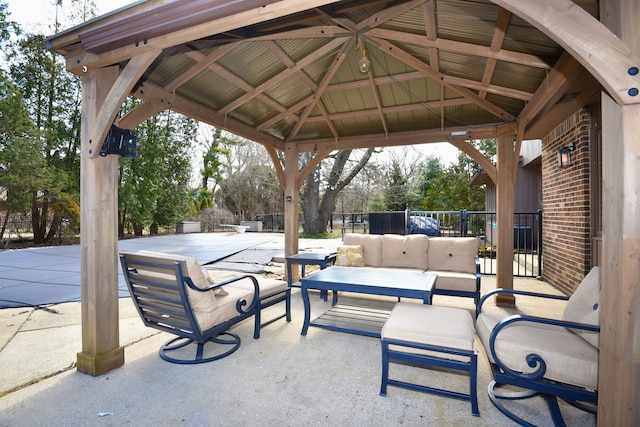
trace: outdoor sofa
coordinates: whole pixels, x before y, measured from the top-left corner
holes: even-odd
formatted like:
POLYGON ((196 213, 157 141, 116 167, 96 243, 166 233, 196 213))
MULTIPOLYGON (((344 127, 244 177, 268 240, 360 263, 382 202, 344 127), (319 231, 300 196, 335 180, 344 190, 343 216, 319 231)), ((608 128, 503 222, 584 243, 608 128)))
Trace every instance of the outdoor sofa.
POLYGON ((343 245, 338 247, 335 265, 359 266, 360 268, 379 269, 382 274, 387 274, 395 269, 408 269, 436 274, 437 278, 433 295, 447 295, 473 298, 475 303, 479 302, 481 280, 477 238, 471 237, 430 237, 422 234, 406 235, 385 234, 381 235, 348 233, 343 236, 343 245))

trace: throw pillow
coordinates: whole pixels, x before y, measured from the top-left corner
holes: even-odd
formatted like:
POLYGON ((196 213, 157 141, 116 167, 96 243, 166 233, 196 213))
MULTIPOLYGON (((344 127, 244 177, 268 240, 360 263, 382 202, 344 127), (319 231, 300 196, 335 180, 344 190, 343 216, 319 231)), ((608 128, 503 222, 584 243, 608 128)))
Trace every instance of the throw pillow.
POLYGON ((337 250, 335 265, 339 266, 362 267, 364 266, 364 245, 344 245, 338 247, 337 250))

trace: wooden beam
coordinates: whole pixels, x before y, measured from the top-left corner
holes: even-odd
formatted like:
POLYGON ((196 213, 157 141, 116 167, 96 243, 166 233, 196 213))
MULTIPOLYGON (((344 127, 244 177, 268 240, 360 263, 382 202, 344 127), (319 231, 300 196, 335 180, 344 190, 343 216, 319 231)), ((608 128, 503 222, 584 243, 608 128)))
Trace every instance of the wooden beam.
MULTIPOLYGON (((596 77, 607 91, 621 105, 640 103, 640 96, 637 92, 640 88, 639 76, 629 71, 640 66, 640 52, 634 51, 604 25, 571 0, 541 0, 524 2, 520 0, 490 0, 494 3, 508 10, 532 24, 560 45, 583 65, 590 73, 596 77)), ((625 6, 631 10, 633 2, 629 0, 624 0, 625 6)))
POLYGON ((116 121, 116 125, 122 128, 132 130, 149 118, 167 109, 167 104, 158 102, 143 102, 120 119, 116 121))
POLYGON ((224 107, 220 110, 220 114, 224 115, 237 108, 241 105, 267 90, 272 88, 296 73, 317 59, 325 55, 340 46, 344 46, 346 42, 353 38, 336 38, 304 58, 298 61, 295 66, 280 73, 252 90, 247 91, 247 93, 224 107))
POLYGON ((293 143, 286 143, 284 152, 285 156, 285 184, 284 189, 285 199, 284 203, 285 223, 285 256, 293 255, 298 253, 299 223, 298 219, 299 205, 299 197, 297 183, 299 163, 297 145, 293 143))
POLYGON ((352 47, 355 41, 353 36, 349 41, 342 44, 342 47, 336 56, 334 61, 325 74, 315 94, 311 103, 306 107, 299 120, 291 132, 288 138, 288 142, 294 140, 297 134, 300 130, 306 119, 310 115, 314 108, 321 100, 322 95, 339 68, 346 58, 346 53, 348 49, 352 47))
POLYGON ((453 85, 444 81, 444 75, 431 69, 428 65, 406 52, 385 40, 377 39, 373 40, 380 45, 380 49, 386 53, 405 63, 420 72, 456 93, 469 100, 480 108, 487 111, 506 122, 514 121, 514 116, 496 105, 481 98, 473 91, 453 85))
POLYGON ((286 179, 285 172, 279 157, 278 157, 276 149, 272 146, 266 145, 265 148, 267 152, 271 159, 278 176, 281 187, 284 189, 286 184, 286 179))
MULTIPOLYGON (((497 243, 497 257, 496 286, 500 288, 513 289, 513 262, 514 210, 515 190, 513 176, 514 160, 513 162, 514 142, 516 130, 514 124, 503 126, 498 130, 497 151, 497 176, 496 201, 497 243)), ((495 298, 498 305, 511 305, 515 304, 515 297, 508 295, 501 295, 495 298)))
POLYGON ((638 190, 640 179, 640 146, 637 141, 640 130, 640 105, 626 106, 617 105, 611 98, 603 94, 603 207, 603 269, 600 320, 601 324, 599 373, 598 426, 623 426, 640 425, 640 287, 637 282, 640 275, 640 224, 638 190))
MULTIPOLYGON (((306 0, 302 2, 295 0, 283 0, 276 3, 267 4, 253 9, 217 19, 213 19, 208 22, 146 40, 146 43, 138 43, 109 51, 99 55, 93 54, 81 48, 66 56, 67 70, 81 75, 83 68, 93 69, 119 63, 147 51, 172 47, 214 35, 221 34, 240 28, 303 11, 335 2, 335 0, 306 0)), ((57 50, 65 38, 74 36, 70 35, 59 40, 53 37, 51 49, 57 50)), ((127 10, 121 14, 126 17, 127 10)))
POLYGON ((369 37, 389 40, 431 48, 482 57, 544 69, 551 69, 551 64, 550 59, 508 50, 492 51, 490 47, 475 44, 443 39, 437 39, 433 40, 426 36, 393 30, 377 28, 369 31, 365 34, 369 37))
POLYGON ((316 151, 314 156, 310 162, 306 165, 297 178, 297 190, 301 189, 304 183, 307 178, 315 169, 331 152, 335 150, 335 147, 325 146, 320 148, 316 151))
POLYGON ((297 142, 297 146, 300 152, 313 152, 319 147, 328 145, 340 150, 367 148, 372 148, 384 146, 392 146, 415 145, 430 143, 450 142, 459 137, 452 136, 452 133, 462 132, 464 134, 463 139, 484 139, 497 137, 497 129, 502 124, 494 124, 485 126, 448 128, 443 130, 439 129, 423 130, 391 133, 388 135, 380 134, 364 136, 342 137, 337 141, 333 139, 318 139, 311 141, 303 141, 297 142))
POLYGON ((357 33, 361 33, 384 24, 390 20, 427 2, 427 0, 413 0, 398 4, 394 6, 386 8, 379 12, 360 22, 356 25, 355 32, 357 33))
POLYGON ((160 53, 160 50, 153 50, 141 54, 132 58, 124 68, 111 88, 108 94, 104 100, 89 132, 89 139, 87 148, 89 157, 94 158, 98 156, 103 142, 123 103, 139 79, 146 70, 160 53))
POLYGON ((489 177, 495 184, 498 182, 497 175, 497 170, 495 165, 486 157, 478 150, 464 139, 460 138, 454 138, 448 142, 473 158, 472 159, 476 161, 481 168, 486 172, 489 177))
POLYGON ((114 155, 103 157, 94 157, 90 155, 89 129, 93 129, 95 123, 100 121, 99 113, 112 85, 116 83, 119 72, 118 66, 87 72, 82 79, 82 106, 81 129, 80 180, 81 238, 80 249, 82 340, 82 350, 77 355, 77 370, 94 376, 99 375, 124 364, 124 348, 119 345, 118 281, 118 225, 118 157, 114 155))

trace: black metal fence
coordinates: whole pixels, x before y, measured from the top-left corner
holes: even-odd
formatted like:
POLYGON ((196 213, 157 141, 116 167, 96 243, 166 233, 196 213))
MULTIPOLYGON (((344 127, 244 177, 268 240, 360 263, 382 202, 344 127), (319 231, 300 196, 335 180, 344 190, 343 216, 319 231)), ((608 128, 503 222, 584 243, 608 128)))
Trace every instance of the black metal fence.
MULTIPOLYGON (((406 211, 391 212, 343 213, 333 213, 328 226, 328 231, 340 233, 398 234, 426 234, 432 236, 450 237, 469 236, 478 238, 478 252, 482 273, 490 275, 496 274, 497 232, 496 212, 465 211, 406 211)), ((514 237, 513 248, 506 249, 513 252, 514 275, 521 277, 542 277, 542 210, 533 212, 515 212, 514 217, 514 237)), ((284 230, 284 214, 268 214, 255 219, 263 221, 263 231, 279 232, 284 230)))

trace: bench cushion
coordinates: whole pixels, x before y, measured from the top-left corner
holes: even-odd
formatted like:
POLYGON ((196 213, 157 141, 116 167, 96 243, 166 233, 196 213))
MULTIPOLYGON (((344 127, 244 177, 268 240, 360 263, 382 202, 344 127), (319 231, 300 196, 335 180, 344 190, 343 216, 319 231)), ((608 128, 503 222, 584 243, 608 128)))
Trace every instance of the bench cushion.
MULTIPOLYGON (((137 254, 168 260, 171 260, 183 263, 183 274, 191 278, 195 286, 202 289, 207 287, 214 283, 208 272, 202 268, 195 258, 176 254, 172 254, 149 251, 138 251, 137 254)), ((216 297, 213 292, 199 292, 190 288, 187 285, 187 292, 192 309, 200 325, 199 313, 208 313, 214 311, 217 306, 216 297)))
POLYGON ((388 267, 411 268, 426 270, 429 266, 427 252, 429 245, 429 238, 425 235, 409 235, 405 236, 389 234, 382 235, 382 246, 381 267, 388 267))
POLYGON ((336 259, 334 265, 343 266, 358 267, 362 267, 365 265, 364 260, 364 249, 363 245, 345 245, 337 247, 336 259))
MULTIPOLYGON (((577 335, 564 328, 529 322, 517 322, 501 330, 496 341, 496 353, 501 362, 514 371, 528 373, 535 371, 527 363, 527 356, 531 354, 538 354, 545 360, 547 367, 544 377, 556 381, 592 389, 597 389, 598 365, 598 350, 577 335)), ((482 342, 491 363, 496 363, 490 351, 490 336, 493 329, 505 316, 500 313, 490 313, 482 311, 479 315, 476 322, 477 334, 482 342)))
POLYGON ((344 235, 343 242, 344 245, 362 245, 364 248, 364 262, 365 266, 379 267, 381 266, 382 248, 382 236, 380 235, 362 234, 348 233, 344 235))
MULTIPOLYGON (((472 316, 467 310, 448 307, 410 303, 398 303, 394 307, 381 332, 381 339, 387 339, 400 340, 415 343, 433 345, 462 350, 473 350, 475 335, 475 330, 472 316)), ((397 350, 411 353, 432 355, 443 358, 458 360, 468 360, 468 357, 454 355, 404 347, 390 346, 397 350)))
POLYGON ((436 289, 470 292, 476 292, 477 283, 475 274, 446 271, 429 270, 429 272, 437 274, 436 289))
POLYGON ((443 271, 475 273, 476 269, 475 259, 477 255, 478 247, 477 239, 473 237, 467 237, 450 238, 442 237, 433 237, 429 239, 428 255, 429 259, 429 269, 443 271))
MULTIPOLYGON (((585 277, 572 296, 568 300, 563 313, 563 320, 580 323, 594 325, 596 326, 600 324, 600 318, 599 301, 601 281, 600 278, 600 267, 593 267, 585 277)), ((578 335, 595 347, 599 349, 599 333, 595 332, 573 329, 569 329, 578 335)))

